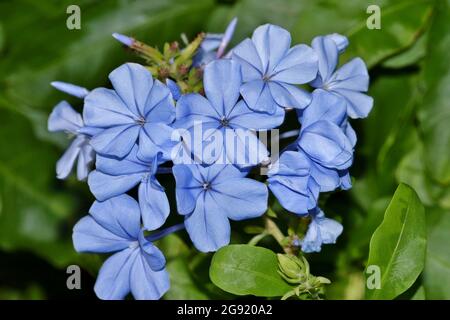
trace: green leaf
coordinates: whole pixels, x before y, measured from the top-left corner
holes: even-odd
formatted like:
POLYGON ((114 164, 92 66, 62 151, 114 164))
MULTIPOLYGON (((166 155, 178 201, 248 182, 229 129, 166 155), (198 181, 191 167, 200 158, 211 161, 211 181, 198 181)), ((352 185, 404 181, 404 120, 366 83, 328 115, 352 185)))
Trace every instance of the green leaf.
POLYGON ((204 293, 204 291, 194 280, 188 267, 188 263, 187 259, 182 257, 174 259, 167 264, 166 268, 170 275, 171 285, 169 291, 165 294, 164 298, 170 300, 200 300, 209 299, 208 295, 204 293))
POLYGON ((395 193, 385 213, 384 220, 374 233, 371 239, 368 266, 379 266, 381 273, 381 285, 380 289, 367 289, 366 296, 369 299, 393 299, 408 289, 414 282, 421 272, 424 266, 426 247, 426 234, 425 211, 423 206, 414 190, 406 184, 400 184, 395 193))
MULTIPOLYGON (((428 237, 428 242, 426 262, 423 279, 423 283, 425 290, 427 299, 450 299, 450 251, 448 248, 450 224, 450 211, 439 209, 440 218, 434 222, 434 227, 431 228, 428 237)), ((429 213, 427 209, 427 214, 429 213)))
POLYGON ((425 290, 423 286, 420 286, 417 290, 416 292, 411 299, 412 300, 426 300, 425 291, 425 290))
POLYGON ((223 290, 236 295, 252 295, 264 297, 274 297, 283 296, 285 293, 293 288, 284 281, 278 273, 278 262, 276 254, 270 250, 265 248, 246 245, 229 245, 218 250, 213 257, 210 268, 210 277, 213 283, 223 290))
POLYGON ((407 67, 416 64, 425 57, 426 53, 426 49, 428 40, 428 33, 426 33, 419 37, 419 39, 410 48, 403 52, 383 62, 383 67, 390 68, 398 69, 407 67))
POLYGON ((381 12, 381 29, 368 29, 366 23, 367 15, 364 20, 347 32, 348 37, 351 44, 343 56, 343 61, 358 56, 362 58, 370 68, 387 58, 413 45, 417 38, 423 31, 431 15, 433 7, 433 2, 428 0, 414 1, 405 0, 403 1, 390 1, 386 4, 380 6, 381 12))
POLYGON ((426 166, 433 179, 448 186, 450 185, 450 113, 450 61, 447 56, 450 51, 450 34, 448 30, 450 18, 450 0, 444 1, 437 1, 437 9, 430 30, 427 49, 428 53, 425 59, 422 77, 423 85, 425 93, 419 115, 420 125, 423 136, 426 166))

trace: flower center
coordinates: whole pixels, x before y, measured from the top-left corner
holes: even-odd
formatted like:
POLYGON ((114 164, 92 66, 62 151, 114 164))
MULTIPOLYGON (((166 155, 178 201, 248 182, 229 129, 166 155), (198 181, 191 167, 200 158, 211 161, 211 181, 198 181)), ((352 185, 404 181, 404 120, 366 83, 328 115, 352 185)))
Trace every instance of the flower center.
POLYGON ((146 119, 142 117, 139 118, 135 120, 138 125, 143 126, 145 125, 146 121, 146 119))
POLYGON ((203 190, 208 190, 212 187, 211 186, 209 182, 204 182, 202 186, 203 188, 203 190))
POLYGON ((220 119, 221 126, 226 127, 230 126, 229 125, 229 120, 227 118, 223 117, 222 117, 221 121, 220 119))

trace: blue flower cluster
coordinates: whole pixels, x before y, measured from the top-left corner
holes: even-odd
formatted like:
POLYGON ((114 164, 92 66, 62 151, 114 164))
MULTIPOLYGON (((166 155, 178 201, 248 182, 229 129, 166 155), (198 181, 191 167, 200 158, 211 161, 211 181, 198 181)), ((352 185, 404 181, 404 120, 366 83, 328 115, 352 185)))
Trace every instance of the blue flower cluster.
MULTIPOLYGON (((133 63, 126 63, 109 74, 112 89, 98 88, 91 91, 68 83, 54 82, 53 87, 85 100, 82 116, 64 101, 57 105, 49 118, 48 127, 50 131, 65 131, 76 137, 57 165, 57 177, 63 179, 68 176, 77 159, 77 175, 79 180, 86 180, 96 199, 87 216, 81 219, 73 229, 74 248, 80 252, 115 253, 102 265, 95 287, 96 294, 103 299, 123 299, 130 291, 135 299, 158 299, 169 289, 169 276, 165 268, 165 258, 153 242, 169 233, 184 227, 196 248, 203 252, 215 251, 230 242, 230 220, 243 220, 262 216, 268 209, 269 189, 287 211, 311 219, 307 232, 298 244, 304 252, 320 251, 322 244, 334 243, 342 231, 342 226, 336 221, 326 218, 318 206, 319 193, 351 188, 349 169, 352 164, 356 135, 347 119, 367 117, 372 105, 372 98, 364 94, 368 88, 369 77, 364 62, 357 57, 336 70, 339 55, 349 45, 346 37, 336 34, 314 38, 311 47, 302 44, 291 47, 291 36, 286 29, 269 24, 258 27, 251 38, 245 40, 225 54, 225 49, 237 24, 234 19, 223 35, 207 35, 195 57, 193 66, 203 69, 203 93, 184 93, 171 78, 161 83, 146 67, 133 63), (278 155, 271 155, 266 146, 257 137, 256 132, 277 128, 283 123, 286 113, 293 110, 301 126, 297 139, 278 155), (158 181, 157 174, 172 173, 176 182, 176 202, 178 214, 184 217, 184 224, 161 229, 172 210, 164 188, 158 181), (269 167, 266 183, 248 177, 249 170, 258 165, 269 167), (137 200, 126 193, 137 188, 137 200), (312 92, 298 86, 310 83, 312 92), (95 170, 89 170, 95 158, 95 170)), ((114 34, 116 38, 130 46, 131 41, 125 36, 114 34)))

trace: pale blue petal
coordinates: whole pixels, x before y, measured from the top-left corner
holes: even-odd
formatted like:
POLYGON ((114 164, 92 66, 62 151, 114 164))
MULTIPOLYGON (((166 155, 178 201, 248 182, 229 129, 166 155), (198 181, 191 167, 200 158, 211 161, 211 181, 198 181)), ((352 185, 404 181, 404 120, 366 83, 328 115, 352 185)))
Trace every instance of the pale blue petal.
POLYGON ((68 102, 64 101, 60 101, 55 107, 51 113, 48 120, 48 130, 52 132, 59 131, 66 131, 72 133, 76 133, 83 125, 83 121, 81 115, 72 108, 68 102))
POLYGON ((275 114, 270 114, 262 112, 258 112, 251 110, 243 100, 240 100, 236 105, 228 116, 230 127, 235 128, 243 128, 255 130, 271 129, 277 127, 283 123, 285 115, 285 112, 283 108, 277 108, 275 114))
POLYGON ((346 104, 345 99, 337 95, 321 89, 316 89, 312 94, 312 100, 310 104, 303 112, 300 121, 303 127, 307 127, 317 121, 322 120, 326 120, 334 123, 338 126, 341 126, 346 120, 347 115, 346 111, 346 104))
POLYGON ((166 84, 170 91, 174 100, 178 100, 182 95, 181 89, 180 88, 175 81, 172 80, 168 78, 166 80, 166 84))
POLYGON ((83 111, 83 117, 86 126, 107 128, 112 126, 135 123, 135 122, 139 117, 131 112, 114 90, 103 88, 97 88, 92 91, 86 96, 83 111))
POLYGON ((367 117, 371 110, 373 106, 373 98, 363 93, 351 90, 343 89, 332 89, 335 93, 339 94, 345 98, 347 105, 347 112, 349 117, 354 119, 357 118, 363 118, 367 117))
POLYGON ((147 161, 154 158, 158 153, 162 153, 165 158, 170 158, 171 153, 172 149, 179 141, 172 140, 174 136, 175 137, 173 128, 163 123, 148 123, 141 128, 139 135, 139 148, 137 156, 140 159, 147 161))
POLYGON ((173 99, 170 90, 163 84, 159 80, 155 80, 152 89, 147 98, 145 105, 144 116, 147 123, 151 123, 160 122, 167 124, 172 123, 175 119, 175 112, 176 112, 173 99))
POLYGON ((235 105, 240 95, 239 91, 242 81, 240 65, 236 62, 231 60, 225 60, 217 60, 210 63, 205 67, 203 82, 206 96, 213 107, 218 113, 224 116, 228 114, 235 105))
POLYGON ((137 201, 129 195, 125 194, 112 198, 102 202, 98 201, 94 202, 89 211, 90 214, 95 220, 98 223, 106 229, 121 237, 131 240, 137 240, 141 229, 140 218, 140 210, 137 201))
POLYGON ((133 114, 143 116, 145 113, 146 102, 153 85, 153 79, 151 73, 144 67, 135 63, 126 63, 115 69, 109 74, 109 78, 117 94, 132 112, 133 114))
POLYGON ((349 42, 348 38, 344 36, 337 33, 333 33, 326 36, 328 38, 334 41, 338 49, 339 53, 343 53, 349 44, 349 42))
POLYGON ((225 137, 224 144, 224 150, 229 161, 229 163, 233 164, 239 167, 247 167, 256 165, 269 159, 269 153, 266 147, 251 130, 245 129, 226 129, 224 132, 225 137))
POLYGON ((188 128, 188 125, 185 123, 186 119, 191 120, 191 127, 195 121, 215 121, 220 120, 223 115, 217 112, 211 105, 207 99, 202 96, 198 94, 188 94, 182 96, 177 102, 176 113, 176 117, 177 121, 175 124, 176 127, 180 127, 176 124, 180 120, 184 122, 183 124, 184 128, 188 128))
POLYGON ((252 40, 254 44, 262 63, 262 70, 264 70, 264 74, 269 75, 279 63, 286 54, 289 49, 291 41, 290 33, 286 30, 278 26, 269 24, 265 24, 256 28, 252 36, 252 40))
POLYGON ((54 81, 50 83, 53 87, 60 91, 76 97, 82 99, 90 92, 85 88, 72 84, 64 82, 58 81, 54 81))
POLYGON ((56 167, 57 179, 64 179, 68 177, 74 165, 76 160, 80 153, 82 147, 85 142, 85 137, 79 136, 73 141, 69 147, 65 152, 61 158, 57 162, 56 167))
POLYGON ((197 200, 195 210, 185 218, 185 223, 186 229, 193 243, 198 250, 204 252, 210 252, 215 251, 229 243, 230 239, 230 225, 227 216, 211 197, 208 193, 203 193, 197 200))
POLYGON ((318 59, 316 54, 313 49, 306 45, 297 45, 292 47, 282 59, 270 75, 270 80, 273 81, 282 82, 292 84, 303 84, 312 80, 316 77, 318 70, 318 59))
POLYGON ((144 182, 140 184, 138 192, 139 198, 139 203, 141 211, 144 228, 147 230, 153 230, 157 229, 163 225, 167 218, 170 212, 169 202, 164 190, 160 187, 154 186, 149 177, 147 182, 144 182))
POLYGON ((136 144, 125 158, 121 159, 117 159, 117 158, 98 155, 96 159, 96 170, 106 174, 113 175, 129 175, 139 173, 143 173, 148 172, 150 164, 149 162, 143 162, 137 158, 138 147, 136 144))
POLYGON ((143 173, 138 173, 122 175, 111 175, 107 174, 94 170, 89 174, 88 179, 88 183, 90 190, 93 194, 99 201, 103 201, 108 199, 125 193, 134 187, 139 184, 143 176, 143 173))
POLYGON ((336 44, 331 38, 320 36, 313 39, 312 46, 318 56, 318 66, 319 70, 318 74, 319 82, 311 84, 315 87, 318 85, 320 86, 328 81, 333 74, 335 70, 338 63, 339 52, 336 44))
POLYGON ((139 236, 139 243, 141 250, 141 254, 145 261, 148 265, 153 271, 158 271, 164 269, 166 262, 165 258, 163 254, 152 242, 148 241, 144 235, 142 230, 139 236))
POLYGON ((238 62, 241 66, 242 77, 244 82, 255 80, 262 80, 264 71, 260 58, 253 42, 249 38, 244 40, 232 50, 232 59, 238 62))
POLYGON ((304 108, 309 105, 311 99, 311 95, 306 91, 293 85, 288 84, 284 83, 280 83, 272 81, 268 83, 273 98, 280 107, 287 108, 293 108, 300 109, 304 108))
POLYGON ((132 124, 130 125, 124 125, 116 126, 106 129, 99 134, 98 134, 91 139, 91 144, 95 151, 100 154, 122 158, 129 154, 135 144, 141 129, 139 125, 132 124))
POLYGON ((96 295, 103 300, 121 300, 125 298, 130 291, 130 273, 135 262, 139 257, 139 250, 129 248, 115 254, 108 258, 104 263, 99 272, 94 288, 96 295))
POLYGON ((110 231, 98 223, 90 216, 85 216, 77 222, 73 230, 72 238, 75 250, 78 252, 87 252, 102 253, 119 251, 128 248, 132 242, 132 240, 125 238, 110 231))
POLYGON ((185 165, 181 164, 179 165, 175 165, 172 170, 176 181, 176 195, 177 207, 179 214, 186 215, 192 213, 195 208, 198 197, 202 191, 202 181, 198 180, 195 176, 193 176, 192 170, 194 170, 195 165, 185 165))
POLYGON ((350 142, 340 128, 331 122, 320 120, 307 127, 302 130, 298 144, 303 151, 314 161, 328 168, 345 169, 351 165, 353 158, 353 149, 350 142))
POLYGON ((84 181, 88 176, 91 166, 94 161, 95 157, 95 153, 93 149, 88 142, 85 142, 82 146, 78 157, 77 166, 77 179, 81 181, 84 181))
POLYGON ((170 286, 169 275, 165 269, 158 271, 154 271, 151 269, 143 255, 142 254, 137 256, 131 269, 130 280, 131 291, 133 296, 136 300, 158 300, 167 292, 170 286))
POLYGON ((355 58, 345 64, 336 71, 330 79, 328 86, 329 90, 340 89, 344 89, 365 92, 368 90, 369 82, 369 77, 366 65, 361 58, 355 58))
POLYGON ((240 89, 240 93, 250 109, 259 112, 265 112, 273 115, 276 111, 278 107, 274 99, 273 98, 267 82, 265 82, 262 80, 255 80, 246 83, 242 85, 240 89))
POLYGON ((230 179, 221 183, 214 183, 210 195, 216 203, 219 208, 226 213, 229 219, 236 220, 243 220, 258 217, 265 213, 267 209, 268 191, 265 184, 248 178, 236 178, 234 179, 230 179))

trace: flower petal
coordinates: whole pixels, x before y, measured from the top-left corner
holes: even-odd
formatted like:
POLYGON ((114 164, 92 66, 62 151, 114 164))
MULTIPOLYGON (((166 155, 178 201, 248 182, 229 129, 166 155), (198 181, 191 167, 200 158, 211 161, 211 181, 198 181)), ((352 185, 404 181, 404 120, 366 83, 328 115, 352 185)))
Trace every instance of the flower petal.
POLYGON ((351 90, 343 89, 334 89, 333 91, 338 94, 339 94, 345 98, 347 105, 347 113, 349 117, 354 119, 359 118, 363 118, 367 117, 371 110, 373 106, 373 98, 363 93, 351 90))
POLYGON ((247 178, 237 178, 233 179, 230 179, 221 183, 215 183, 212 188, 213 192, 209 193, 214 200, 219 208, 226 213, 229 219, 236 220, 241 220, 253 218, 261 216, 267 210, 268 192, 266 185, 260 182, 247 178))
POLYGON ((145 103, 145 107, 143 115, 147 123, 156 123, 161 122, 167 124, 172 123, 175 119, 175 108, 173 99, 170 90, 163 84, 159 80, 155 80, 152 88, 149 94, 145 103))
POLYGON ((137 116, 131 112, 114 90, 103 88, 97 88, 92 91, 86 96, 83 111, 83 117, 86 126, 107 128, 113 126, 134 123, 137 118, 137 116))
POLYGON ((119 251, 128 248, 133 241, 118 235, 105 228, 90 216, 85 216, 77 222, 78 223, 74 226, 72 238, 75 250, 78 252, 89 252, 102 253, 119 251))
POLYGON ((315 51, 318 57, 318 69, 319 69, 317 78, 312 85, 315 87, 320 87, 329 80, 335 70, 338 63, 339 52, 336 43, 330 38, 326 36, 320 36, 313 39, 312 43, 312 47, 315 51))
POLYGON ((162 153, 164 159, 170 159, 172 151, 172 148, 180 141, 173 138, 178 136, 174 133, 174 129, 166 124, 162 123, 147 123, 141 128, 139 135, 139 150, 137 156, 139 159, 147 161, 154 158, 158 153, 162 153))
POLYGON ((311 95, 306 91, 293 85, 271 81, 270 80, 269 86, 272 96, 278 105, 285 108, 293 108, 300 109, 304 108, 309 105, 311 99, 311 95))
POLYGON ((197 165, 185 165, 181 164, 179 165, 175 165, 172 170, 176 181, 176 195, 177 207, 179 214, 186 215, 192 213, 195 208, 198 197, 202 191, 201 182, 198 177, 193 176, 193 169, 197 165))
POLYGON ((123 238, 135 241, 137 240, 141 229, 140 218, 140 210, 137 201, 130 196, 125 194, 112 198, 102 202, 96 201, 94 202, 89 211, 90 215, 95 219, 95 221, 106 229, 123 238))
POLYGON ((89 174, 88 179, 88 184, 90 189, 93 194, 99 201, 103 201, 111 198, 125 193, 134 187, 139 184, 143 176, 143 173, 138 173, 122 175, 112 175, 106 174, 96 170, 94 170, 89 174))
POLYGON ((312 80, 316 77, 318 69, 318 59, 316 54, 313 49, 306 45, 296 45, 289 50, 270 75, 270 79, 273 81, 282 82, 292 84, 303 84, 312 80))
POLYGON ((151 181, 151 178, 149 177, 146 182, 141 183, 139 187, 138 193, 139 197, 139 203, 141 211, 144 228, 147 230, 153 230, 157 229, 163 225, 167 218, 170 212, 170 208, 168 199, 164 190, 160 186, 158 187, 154 186, 151 181))
POLYGON ((238 62, 241 66, 242 77, 244 82, 248 82, 254 80, 260 80, 263 78, 263 74, 265 70, 262 65, 261 60, 255 47, 254 43, 250 39, 246 39, 243 41, 232 50, 232 59, 238 62))
POLYGON ((138 173, 143 173, 149 170, 150 163, 141 161, 137 157, 138 147, 136 144, 125 158, 121 159, 99 155, 97 156, 96 161, 96 170, 106 174, 113 175, 128 175, 138 173))
POLYGON ((270 24, 266 24, 256 28, 252 36, 252 40, 254 44, 262 63, 262 69, 266 75, 271 74, 274 69, 280 62, 286 54, 289 49, 291 42, 291 37, 288 31, 278 26, 270 24))
POLYGON ((236 61, 220 59, 222 60, 213 61, 206 66, 204 72, 204 77, 203 79, 205 94, 211 104, 216 111, 223 116, 226 116, 232 109, 235 105, 240 95, 239 91, 242 81, 240 65, 236 61))
POLYGON ((260 112, 265 112, 273 115, 278 107, 272 95, 267 82, 265 82, 262 80, 254 80, 241 85, 240 92, 242 96, 249 108, 255 111, 260 112))
POLYGON ((229 121, 230 127, 235 128, 242 128, 256 130, 267 129, 271 129, 277 127, 282 124, 284 120, 285 112, 283 108, 276 108, 276 112, 272 115, 264 112, 258 112, 251 110, 243 100, 240 100, 232 110, 228 117, 229 121))
POLYGON ((331 122, 322 120, 320 120, 305 128, 301 132, 298 144, 303 151, 314 161, 328 168, 345 169, 351 165, 353 158, 353 148, 350 142, 340 128, 331 122))
POLYGON ((198 197, 195 209, 192 213, 185 218, 185 225, 191 239, 198 250, 204 252, 210 252, 215 251, 229 243, 230 237, 230 225, 227 216, 210 195, 207 192, 198 197))
POLYGON ((170 286, 169 276, 166 270, 154 271, 149 265, 143 254, 139 254, 136 258, 132 267, 130 275, 130 284, 133 297, 137 300, 158 300, 167 292, 170 286))
POLYGON ((89 143, 85 142, 82 146, 78 157, 77 166, 77 178, 79 181, 83 181, 87 179, 89 172, 91 168, 91 164, 94 162, 95 156, 95 152, 92 147, 89 143))
POLYGON ((104 263, 99 272, 94 288, 96 295, 103 300, 121 300, 125 298, 130 291, 130 273, 135 262, 139 257, 138 250, 129 248, 110 256, 104 263))
POLYGON ((100 154, 122 158, 128 155, 136 143, 141 127, 136 124, 129 124, 123 125, 116 126, 106 129, 92 138, 91 140, 91 144, 95 151, 100 154))
POLYGON ((116 92, 121 99, 131 111, 135 115, 139 115, 143 116, 145 113, 146 102, 153 85, 153 78, 150 72, 144 67, 135 63, 126 63, 117 68, 110 73, 109 78, 116 92))
POLYGON ((217 112, 211 105, 208 100, 199 94, 188 94, 183 96, 177 101, 176 114, 177 123, 175 123, 175 127, 178 127, 177 122, 183 120, 183 127, 186 128, 193 125, 195 121, 216 121, 222 117, 223 115, 217 112), (190 124, 185 123, 186 119, 190 121, 190 124))
POLYGON ((57 162, 56 167, 57 179, 64 179, 68 177, 73 167, 76 160, 80 153, 82 145, 84 144, 85 140, 84 136, 79 136, 74 140, 66 151, 61 158, 57 162))
POLYGON ((336 125, 341 126, 345 122, 347 117, 346 108, 346 104, 345 99, 337 95, 327 91, 320 89, 316 89, 312 94, 312 100, 309 106, 302 113, 300 121, 303 127, 307 127, 315 122, 322 120, 326 120, 336 124, 336 125))
POLYGON ((57 104, 51 113, 48 120, 48 130, 53 132, 58 131, 67 131, 72 133, 76 133, 83 125, 83 120, 80 114, 73 109, 67 101, 62 101, 57 104))
POLYGON ((345 64, 336 71, 330 79, 328 88, 332 90, 337 89, 345 89, 349 90, 365 92, 368 90, 369 82, 369 77, 368 73, 367 68, 364 62, 361 58, 355 58, 345 64))

